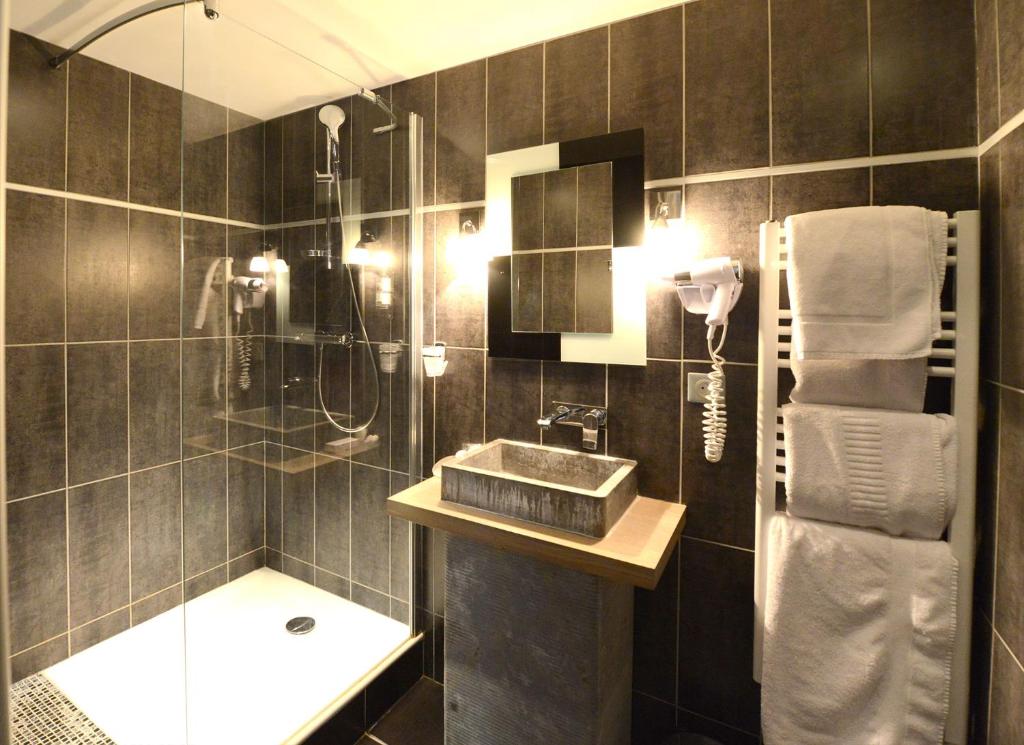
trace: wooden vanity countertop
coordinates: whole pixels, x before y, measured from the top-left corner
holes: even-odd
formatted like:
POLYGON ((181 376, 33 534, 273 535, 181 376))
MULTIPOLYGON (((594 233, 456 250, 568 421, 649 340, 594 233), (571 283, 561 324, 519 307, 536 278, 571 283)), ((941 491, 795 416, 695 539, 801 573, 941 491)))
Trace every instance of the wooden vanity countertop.
POLYGON ((652 590, 658 583, 685 523, 686 505, 638 496, 605 537, 597 538, 576 534, 441 500, 441 477, 433 477, 388 498, 388 514, 429 527, 578 571, 652 590))

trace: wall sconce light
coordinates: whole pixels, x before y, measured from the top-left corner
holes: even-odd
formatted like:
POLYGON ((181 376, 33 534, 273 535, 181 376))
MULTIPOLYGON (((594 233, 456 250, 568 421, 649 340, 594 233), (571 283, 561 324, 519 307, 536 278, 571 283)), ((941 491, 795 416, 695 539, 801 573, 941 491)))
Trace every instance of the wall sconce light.
POLYGON ((382 274, 378 279, 376 286, 375 301, 376 305, 379 309, 386 310, 391 308, 393 301, 393 285, 391 277, 386 274, 382 274))
POLYGON ((348 259, 346 263, 363 266, 370 265, 370 246, 377 242, 377 236, 373 230, 367 228, 362 230, 360 238, 354 246, 350 250, 348 259))
POLYGON ((394 262, 394 258, 392 252, 386 248, 382 248, 376 233, 371 229, 367 228, 362 231, 359 241, 349 250, 347 263, 356 265, 373 267, 385 271, 391 268, 394 262))
POLYGON ((651 200, 652 204, 650 210, 651 228, 655 230, 669 229, 671 220, 678 220, 682 218, 682 188, 651 192, 651 200))
POLYGON ((482 288, 485 282, 487 262, 492 257, 485 244, 485 234, 481 231, 482 219, 482 210, 466 210, 459 213, 459 231, 449 236, 446 242, 445 260, 458 285, 465 285, 482 288))
POLYGON ((648 225, 644 242, 650 253, 651 278, 663 279, 672 275, 679 263, 691 260, 699 253, 700 236, 699 231, 683 219, 683 188, 679 187, 648 192, 648 225))

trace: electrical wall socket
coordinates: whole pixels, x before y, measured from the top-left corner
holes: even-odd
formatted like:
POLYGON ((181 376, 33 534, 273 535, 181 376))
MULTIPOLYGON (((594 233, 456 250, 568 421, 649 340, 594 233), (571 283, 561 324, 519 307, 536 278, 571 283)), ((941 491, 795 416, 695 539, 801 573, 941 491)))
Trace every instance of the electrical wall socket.
POLYGON ((708 373, 687 373, 687 402, 702 404, 707 402, 708 398, 710 379, 708 373))

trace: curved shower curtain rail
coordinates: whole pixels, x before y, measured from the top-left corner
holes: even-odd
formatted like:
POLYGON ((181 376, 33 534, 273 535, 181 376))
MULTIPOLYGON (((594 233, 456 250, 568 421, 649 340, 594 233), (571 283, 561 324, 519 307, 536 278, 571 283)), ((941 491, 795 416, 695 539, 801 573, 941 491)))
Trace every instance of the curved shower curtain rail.
POLYGON ((94 42, 116 29, 142 17, 170 8, 182 6, 194 2, 203 2, 205 15, 211 20, 219 18, 219 0, 155 0, 109 21, 61 54, 50 59, 49 63, 51 67, 58 68, 66 61, 83 50, 94 42))

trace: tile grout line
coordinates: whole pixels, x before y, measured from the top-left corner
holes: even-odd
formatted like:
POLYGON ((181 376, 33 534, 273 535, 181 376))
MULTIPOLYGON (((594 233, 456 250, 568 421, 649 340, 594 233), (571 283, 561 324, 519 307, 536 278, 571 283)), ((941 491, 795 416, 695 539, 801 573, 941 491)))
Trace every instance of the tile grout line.
MULTIPOLYGON (((127 479, 128 523, 128 624, 130 629, 134 624, 134 614, 131 605, 133 593, 132 530, 132 480, 129 475, 127 479)), ((125 305, 126 337, 131 337, 131 245, 131 231, 130 212, 125 212, 126 244, 126 275, 125 282, 126 300, 125 305)), ((127 469, 130 475, 132 463, 131 442, 132 437, 131 418, 131 345, 126 343, 125 347, 126 363, 127 436, 128 446, 127 469)), ((127 138, 126 153, 127 170, 126 201, 130 201, 131 147, 131 125, 132 73, 128 72, 127 138)))
MULTIPOLYGON (((999 506, 1001 445, 1002 437, 997 435, 995 445, 995 496, 993 508, 993 533, 992 562, 991 566, 992 576, 991 598, 989 602, 989 608, 993 638, 990 642, 988 653, 989 657, 989 694, 987 704, 986 727, 986 736, 990 733, 991 728, 992 686, 994 679, 995 639, 997 633, 995 626, 995 615, 997 588, 998 546, 999 542, 999 506)), ((995 419, 995 431, 999 434, 1002 421, 1002 392, 997 395, 995 419)))
MULTIPOLYGON (((874 141, 875 137, 874 122, 874 98, 873 94, 874 72, 873 57, 871 0, 865 0, 867 69, 868 83, 867 87, 868 97, 868 127, 869 131, 868 146, 868 156, 874 156, 874 141)), ((873 204, 873 176, 869 181, 869 203, 873 204)))
MULTIPOLYGON (((1002 90, 1001 79, 1002 57, 999 40, 1000 28, 999 0, 993 0, 992 5, 994 14, 995 34, 995 40, 996 84, 995 88, 996 96, 996 121, 1001 125, 994 134, 993 132, 993 138, 999 134, 998 130, 1002 128, 1002 90)), ((984 147, 986 151, 992 145, 988 145, 992 138, 992 136, 978 147, 984 147)), ((975 12, 977 12, 977 3, 975 3, 975 12)), ((1001 137, 993 144, 997 143, 1003 138, 1001 137)), ((1010 133, 1006 131, 1003 136, 1010 133)), ((1022 112, 1018 112, 1018 118, 1022 112)))
MULTIPOLYGON (((874 117, 873 81, 874 74, 872 59, 873 50, 872 41, 872 25, 871 0, 865 0, 867 48, 868 100, 868 150, 869 158, 874 158, 874 142, 875 138, 874 117)), ((868 205, 875 205, 875 166, 873 162, 868 165, 868 205)))
MULTIPOLYGON (((71 602, 70 491, 69 402, 68 381, 69 377, 68 340, 68 241, 69 225, 67 200, 63 201, 64 228, 63 235, 63 336, 64 414, 64 487, 65 551, 66 635, 66 655, 71 656, 71 602)), ((70 74, 74 61, 69 60, 65 74, 64 161, 64 186, 67 187, 69 110, 70 74)))
MULTIPOLYGON (((773 135, 774 121, 773 96, 773 75, 772 22, 772 0, 767 0, 766 5, 767 51, 767 81, 768 125, 767 129, 768 139, 768 161, 769 167, 774 166, 774 139, 773 135)), ((771 215, 771 196, 769 196, 769 215, 771 215)))

